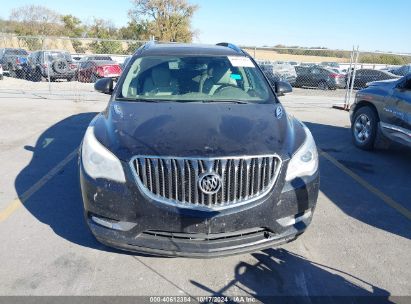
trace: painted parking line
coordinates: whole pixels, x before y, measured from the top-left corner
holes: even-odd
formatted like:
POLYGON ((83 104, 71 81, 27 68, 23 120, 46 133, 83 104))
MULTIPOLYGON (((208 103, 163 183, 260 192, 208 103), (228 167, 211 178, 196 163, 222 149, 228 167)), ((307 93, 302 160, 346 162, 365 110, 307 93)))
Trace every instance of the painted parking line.
POLYGON ((45 175, 40 179, 26 191, 16 199, 7 205, 7 207, 0 212, 0 223, 8 218, 18 209, 34 194, 38 191, 50 180, 56 175, 58 174, 60 170, 68 164, 77 154, 79 148, 77 148, 68 155, 45 175))
POLYGON ((384 203, 391 207, 411 221, 411 211, 406 208, 381 191, 370 184, 365 180, 361 177, 348 168, 342 164, 336 159, 330 155, 326 152, 325 152, 320 149, 318 149, 320 155, 329 161, 335 166, 345 173, 366 189, 382 200, 384 203))

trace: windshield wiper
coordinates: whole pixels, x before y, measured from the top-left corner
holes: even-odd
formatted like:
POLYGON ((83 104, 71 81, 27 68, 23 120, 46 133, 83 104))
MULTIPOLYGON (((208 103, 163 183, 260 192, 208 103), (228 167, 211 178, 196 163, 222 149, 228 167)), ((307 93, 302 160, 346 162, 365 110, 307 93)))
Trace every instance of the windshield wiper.
POLYGON ((201 103, 227 103, 244 104, 249 104, 249 102, 240 100, 196 100, 192 101, 186 101, 189 102, 196 103, 194 102, 201 103))
POLYGON ((118 97, 120 98, 116 98, 116 100, 121 101, 125 101, 142 102, 154 103, 167 102, 172 102, 172 100, 168 100, 154 99, 144 99, 134 98, 118 97))
POLYGON ((242 104, 250 104, 250 102, 239 100, 220 100, 217 102, 225 102, 229 103, 242 104))

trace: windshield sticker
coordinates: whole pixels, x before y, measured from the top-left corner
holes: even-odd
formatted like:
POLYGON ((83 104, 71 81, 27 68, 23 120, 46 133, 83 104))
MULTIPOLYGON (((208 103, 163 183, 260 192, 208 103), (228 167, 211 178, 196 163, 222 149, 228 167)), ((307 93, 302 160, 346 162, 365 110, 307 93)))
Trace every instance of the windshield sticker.
POLYGON ((231 73, 230 78, 236 80, 241 80, 241 75, 237 74, 232 74, 231 73))
POLYGON ((233 67, 250 67, 255 68, 254 64, 253 63, 250 59, 250 58, 242 56, 228 56, 228 58, 233 67))
POLYGON ((176 61, 170 61, 169 63, 168 61, 169 69, 171 70, 175 70, 179 69, 179 63, 176 61))

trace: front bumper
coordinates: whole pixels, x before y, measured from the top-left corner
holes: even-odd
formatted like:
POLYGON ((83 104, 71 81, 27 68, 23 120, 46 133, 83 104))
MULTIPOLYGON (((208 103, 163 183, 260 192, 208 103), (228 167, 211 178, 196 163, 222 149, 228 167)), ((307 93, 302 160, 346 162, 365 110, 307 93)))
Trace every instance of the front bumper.
POLYGON ((296 239, 310 224, 317 200, 319 188, 319 173, 287 183, 283 182, 285 172, 281 172, 275 185, 269 194, 250 204, 219 211, 200 211, 168 206, 150 199, 142 194, 134 180, 130 169, 124 164, 127 181, 125 185, 105 180, 95 180, 86 175, 80 161, 80 178, 86 221, 93 235, 101 242, 109 246, 129 251, 142 252, 156 255, 204 258, 242 253, 279 245, 296 239))

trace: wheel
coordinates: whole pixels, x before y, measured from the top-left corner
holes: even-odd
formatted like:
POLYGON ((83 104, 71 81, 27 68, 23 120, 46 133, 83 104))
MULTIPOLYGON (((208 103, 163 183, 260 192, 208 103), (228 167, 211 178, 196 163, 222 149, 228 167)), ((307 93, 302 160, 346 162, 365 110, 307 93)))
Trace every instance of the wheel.
POLYGON ((25 79, 26 77, 26 73, 22 70, 20 70, 16 72, 16 77, 20 79, 25 79))
POLYGON ((318 84, 318 89, 323 90, 327 90, 329 89, 328 84, 324 81, 320 81, 318 84))
POLYGON ((91 78, 91 82, 94 83, 98 80, 97 76, 94 74, 92 74, 90 80, 91 78))
POLYGON ((32 81, 37 82, 41 82, 42 78, 42 75, 40 70, 38 69, 36 69, 32 75, 32 81))
POLYGON ((377 114, 374 109, 368 106, 366 106, 359 109, 355 112, 353 122, 351 127, 353 140, 354 145, 361 149, 366 150, 370 150, 374 149, 378 127, 378 122, 379 120, 377 114))
POLYGON ((9 70, 9 76, 13 78, 16 78, 17 76, 16 72, 13 70, 9 70))

